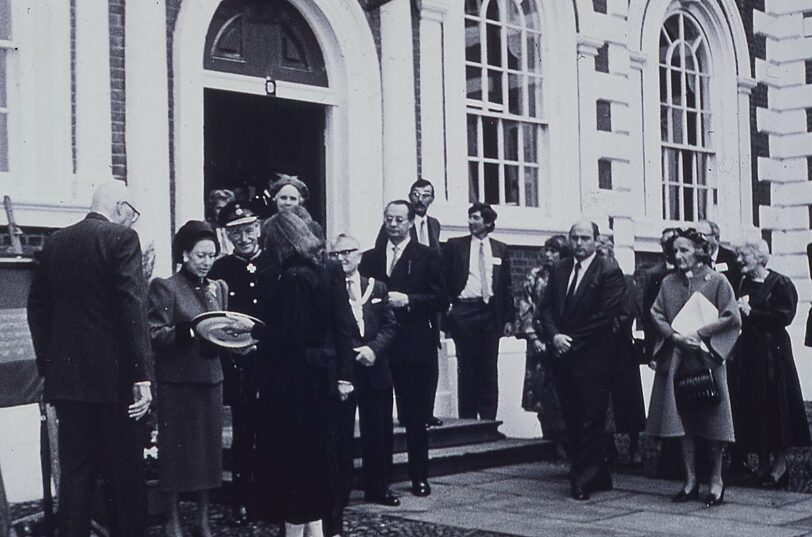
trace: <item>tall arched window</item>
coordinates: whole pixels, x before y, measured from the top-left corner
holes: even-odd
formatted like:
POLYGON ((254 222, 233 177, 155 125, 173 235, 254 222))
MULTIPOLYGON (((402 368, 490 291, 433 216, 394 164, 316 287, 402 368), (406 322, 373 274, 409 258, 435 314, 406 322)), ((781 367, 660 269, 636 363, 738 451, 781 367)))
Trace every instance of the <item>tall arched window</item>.
POLYGON ((546 128, 542 103, 541 36, 537 0, 465 0, 465 25, 469 199, 504 205, 538 207, 542 137, 546 128))
POLYGON ((714 172, 715 157, 712 122, 710 84, 712 75, 708 56, 707 41, 695 20, 687 13, 679 11, 667 17, 661 29, 659 43, 660 136, 661 140, 663 218, 667 220, 693 221, 709 218, 709 208, 718 203, 714 172))

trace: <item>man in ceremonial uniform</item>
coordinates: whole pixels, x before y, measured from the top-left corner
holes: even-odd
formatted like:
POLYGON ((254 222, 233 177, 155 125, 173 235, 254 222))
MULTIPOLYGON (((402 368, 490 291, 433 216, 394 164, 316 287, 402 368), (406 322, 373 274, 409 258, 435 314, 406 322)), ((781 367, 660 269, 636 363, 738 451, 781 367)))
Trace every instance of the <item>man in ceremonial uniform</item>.
MULTIPOLYGON (((233 253, 216 260, 209 274, 209 279, 223 279, 229 287, 228 309, 257 317, 264 299, 258 291, 257 275, 272 264, 272 254, 260 247, 260 225, 257 215, 243 203, 232 201, 220 210, 219 222, 234 247, 233 253)), ((231 407, 232 423, 232 439, 231 453, 234 490, 234 524, 243 526, 248 520, 247 505, 251 488, 256 430, 256 402, 258 389, 254 372, 257 357, 255 351, 244 355, 227 355, 222 362, 224 377, 224 402, 231 407)))

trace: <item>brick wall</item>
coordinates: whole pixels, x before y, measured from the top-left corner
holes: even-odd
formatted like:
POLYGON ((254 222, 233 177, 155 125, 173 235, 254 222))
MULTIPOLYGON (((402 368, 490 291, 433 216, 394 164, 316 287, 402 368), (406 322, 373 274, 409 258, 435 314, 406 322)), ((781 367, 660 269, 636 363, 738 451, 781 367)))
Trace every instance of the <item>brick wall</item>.
POLYGON ((112 164, 112 175, 117 179, 126 181, 127 169, 125 133, 126 127, 125 102, 125 4, 125 0, 109 0, 110 67, 111 101, 112 164))

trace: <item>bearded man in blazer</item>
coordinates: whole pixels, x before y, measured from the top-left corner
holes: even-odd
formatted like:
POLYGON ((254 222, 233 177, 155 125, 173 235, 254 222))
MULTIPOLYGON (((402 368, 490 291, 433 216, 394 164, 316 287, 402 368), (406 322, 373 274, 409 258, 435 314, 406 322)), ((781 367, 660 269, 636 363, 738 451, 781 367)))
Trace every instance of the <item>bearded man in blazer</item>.
POLYGON ((448 313, 446 328, 454 340, 457 353, 458 367, 458 405, 460 418, 495 420, 497 414, 498 400, 498 370, 497 366, 500 336, 511 334, 514 314, 510 275, 510 262, 507 245, 488 236, 494 230, 497 213, 489 204, 476 202, 468 210, 469 235, 448 239, 443 257, 444 272, 452 306, 448 313))
POLYGON ((555 367, 556 384, 570 440, 570 477, 572 497, 577 500, 587 500, 592 491, 611 490, 612 482, 604 457, 605 427, 613 369, 611 364, 614 342, 612 325, 618 311, 624 290, 624 281, 622 272, 614 260, 596 255, 596 240, 600 233, 597 225, 591 222, 579 222, 572 226, 569 235, 573 256, 556 264, 551 272, 548 286, 540 305, 541 323, 545 337, 556 358, 555 367))
POLYGON ((428 496, 431 491, 428 481, 428 438, 426 427, 431 414, 429 393, 434 388, 430 381, 432 368, 437 368, 437 350, 439 331, 436 325, 437 314, 445 309, 447 301, 439 254, 435 250, 411 240, 409 234, 414 224, 415 213, 412 205, 407 200, 395 200, 386 205, 383 219, 388 240, 363 253, 359 273, 387 284, 389 302, 394 309, 398 327, 390 349, 389 357, 395 392, 401 411, 400 417, 406 429, 409 475, 412 482, 412 493, 418 496, 428 496))

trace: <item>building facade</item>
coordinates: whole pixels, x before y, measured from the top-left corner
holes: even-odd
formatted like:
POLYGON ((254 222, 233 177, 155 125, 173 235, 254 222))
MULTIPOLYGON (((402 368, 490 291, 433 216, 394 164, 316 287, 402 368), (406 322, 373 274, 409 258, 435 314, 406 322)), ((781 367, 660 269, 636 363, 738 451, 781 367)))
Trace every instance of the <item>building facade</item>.
POLYGON ((404 196, 417 175, 432 180, 438 189, 432 213, 444 223, 444 238, 466 231, 466 207, 476 198, 499 206, 498 236, 510 244, 533 248, 583 215, 613 234, 620 263, 629 272, 646 252, 656 252, 661 228, 707 218, 719 222, 725 242, 761 234, 773 247, 771 267, 793 278, 802 301, 793 334, 799 334, 812 293, 804 250, 812 234, 812 0, 152 0, 0 0, 0 191, 13 199, 18 223, 28 229, 45 230, 70 224, 84 214, 94 184, 114 177, 130 184, 144 218, 137 224, 145 246, 152 243, 157 253, 156 275, 169 273, 171 232, 189 218, 203 218, 206 190, 222 186, 260 192, 272 170, 299 173, 314 193, 308 205, 330 234, 346 230, 371 245, 385 200, 404 196))

